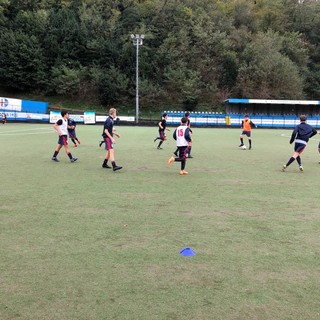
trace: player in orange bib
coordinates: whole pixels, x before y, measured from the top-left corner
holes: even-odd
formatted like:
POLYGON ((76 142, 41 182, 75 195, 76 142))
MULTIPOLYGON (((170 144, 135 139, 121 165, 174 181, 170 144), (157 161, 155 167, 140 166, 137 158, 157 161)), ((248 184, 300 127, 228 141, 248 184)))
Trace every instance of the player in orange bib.
POLYGON ((240 142, 241 142, 239 146, 240 147, 244 146, 243 137, 245 135, 247 136, 249 144, 249 150, 250 150, 252 146, 251 139, 251 130, 252 128, 256 128, 256 125, 252 122, 247 114, 246 114, 243 120, 242 121, 241 127, 243 130, 240 136, 240 142))

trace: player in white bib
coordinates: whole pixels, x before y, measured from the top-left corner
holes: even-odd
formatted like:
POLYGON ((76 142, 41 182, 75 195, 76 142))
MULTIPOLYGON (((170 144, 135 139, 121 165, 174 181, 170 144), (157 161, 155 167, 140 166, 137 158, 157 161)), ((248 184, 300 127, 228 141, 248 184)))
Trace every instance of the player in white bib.
POLYGON ((68 143, 68 127, 69 129, 68 122, 69 114, 67 111, 63 111, 62 110, 61 115, 62 118, 57 121, 53 126, 57 133, 59 137, 58 140, 58 144, 56 148, 52 157, 52 160, 56 162, 60 162, 59 161, 57 157, 63 145, 65 148, 66 154, 67 154, 71 162, 73 162, 77 161, 77 158, 73 157, 70 151, 68 143))
POLYGON ((189 173, 185 170, 187 155, 188 147, 192 141, 190 134, 190 129, 187 124, 188 119, 184 116, 181 120, 181 123, 179 127, 175 130, 173 134, 173 138, 176 140, 176 144, 178 148, 179 154, 179 156, 175 158, 173 157, 170 158, 167 163, 169 165, 174 162, 181 162, 180 175, 186 175, 189 173))

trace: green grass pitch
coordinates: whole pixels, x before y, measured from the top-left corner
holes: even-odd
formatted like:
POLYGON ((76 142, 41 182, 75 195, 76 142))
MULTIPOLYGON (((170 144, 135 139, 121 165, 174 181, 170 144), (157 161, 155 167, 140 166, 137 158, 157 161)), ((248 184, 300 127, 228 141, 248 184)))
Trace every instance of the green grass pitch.
POLYGON ((118 126, 117 131, 122 135, 115 146, 116 162, 124 169, 117 172, 100 168, 106 151, 98 146, 103 126, 77 126, 77 134, 82 143, 77 149, 71 145, 72 154, 80 160, 71 164, 63 149, 59 155, 60 163, 50 161, 58 138, 52 127, 47 124, 8 124, 0 126, 1 199, 0 208, 0 320, 41 320, 96 320, 100 319, 139 320, 217 320, 259 320, 320 319, 320 213, 319 204, 320 158, 317 149, 319 135, 312 138, 302 156, 304 172, 300 172, 297 163, 293 163, 284 174, 281 170, 293 152, 293 146, 288 143, 291 130, 255 129, 252 134, 253 150, 242 150, 238 148, 241 129, 193 128, 193 158, 187 161, 188 176, 180 176, 178 162, 167 167, 166 162, 176 148, 171 129, 162 150, 157 150, 153 140, 157 133, 157 128, 118 126), (184 247, 191 247, 197 254, 193 257, 183 257, 179 253, 184 247))

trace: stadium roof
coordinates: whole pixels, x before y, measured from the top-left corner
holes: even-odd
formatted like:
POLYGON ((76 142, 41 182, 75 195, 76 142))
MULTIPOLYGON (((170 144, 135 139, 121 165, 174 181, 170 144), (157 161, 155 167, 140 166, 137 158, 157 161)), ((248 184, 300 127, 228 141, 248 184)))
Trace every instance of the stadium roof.
POLYGON ((241 103, 246 104, 274 104, 293 105, 320 105, 320 101, 316 100, 278 100, 258 99, 234 99, 230 98, 225 100, 226 103, 232 103, 237 104, 241 103))

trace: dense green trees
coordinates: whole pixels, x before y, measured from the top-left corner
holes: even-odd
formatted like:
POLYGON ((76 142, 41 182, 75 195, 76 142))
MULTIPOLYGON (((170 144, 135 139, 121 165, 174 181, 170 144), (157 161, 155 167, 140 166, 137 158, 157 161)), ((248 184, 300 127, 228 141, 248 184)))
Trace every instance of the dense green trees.
POLYGON ((201 109, 214 110, 220 106, 227 97, 236 97, 286 99, 320 99, 320 2, 308 0, 302 2, 289 0, 196 0, 109 0, 58 0, 1 0, 0 5, 0 84, 2 88, 19 91, 23 93, 56 94, 106 105, 133 105, 135 95, 135 49, 129 37, 131 33, 145 33, 144 45, 140 49, 140 89, 141 107, 147 109, 156 106, 169 106, 193 110, 201 109))

